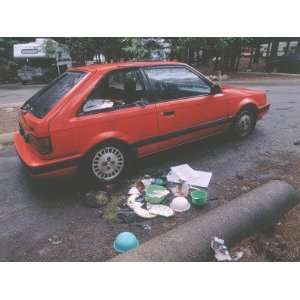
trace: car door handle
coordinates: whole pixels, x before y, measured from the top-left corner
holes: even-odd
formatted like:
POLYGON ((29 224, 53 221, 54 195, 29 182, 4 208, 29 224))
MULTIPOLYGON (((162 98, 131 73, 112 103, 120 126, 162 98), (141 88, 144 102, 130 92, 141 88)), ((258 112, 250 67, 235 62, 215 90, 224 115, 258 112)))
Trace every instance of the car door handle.
POLYGON ((163 114, 161 115, 166 116, 170 116, 175 114, 175 111, 165 111, 161 113, 163 114))

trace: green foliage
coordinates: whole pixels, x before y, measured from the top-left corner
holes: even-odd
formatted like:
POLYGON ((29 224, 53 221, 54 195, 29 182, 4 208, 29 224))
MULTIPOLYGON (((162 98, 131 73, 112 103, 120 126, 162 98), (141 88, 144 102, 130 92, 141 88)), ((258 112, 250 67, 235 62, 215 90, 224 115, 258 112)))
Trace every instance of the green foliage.
POLYGON ((23 42, 27 42, 31 38, 14 38, 0 37, 0 82, 5 80, 9 80, 9 79, 12 75, 13 77, 15 72, 16 64, 13 58, 13 45, 17 43, 23 42))
MULTIPOLYGON (((132 59, 137 60, 150 59, 153 52, 162 50, 162 39, 169 44, 170 53, 168 59, 174 59, 192 64, 203 65, 211 65, 214 57, 221 57, 220 63, 215 65, 215 68, 220 68, 226 71, 232 71, 237 70, 242 47, 251 47, 255 48, 260 43, 273 40, 271 38, 231 37, 185 37, 163 38, 119 37, 66 37, 64 38, 53 38, 47 41, 45 47, 45 51, 49 57, 55 57, 58 43, 60 47, 67 47, 73 60, 77 64, 83 64, 88 60, 92 60, 95 56, 100 64, 100 54, 104 54, 106 62, 132 59)), ((13 44, 33 40, 35 38, 0 38, 0 76, 4 73, 3 69, 7 70, 11 69, 14 63, 13 56, 13 44)))
POLYGON ((145 59, 149 59, 151 58, 151 54, 153 51, 160 50, 161 47, 159 43, 156 39, 136 38, 125 38, 123 42, 124 48, 122 49, 128 58, 140 60, 145 59))

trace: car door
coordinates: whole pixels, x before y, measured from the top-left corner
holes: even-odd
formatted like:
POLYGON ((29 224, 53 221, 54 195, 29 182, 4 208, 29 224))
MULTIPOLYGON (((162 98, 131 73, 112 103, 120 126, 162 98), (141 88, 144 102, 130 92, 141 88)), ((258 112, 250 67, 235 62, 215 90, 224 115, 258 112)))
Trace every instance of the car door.
MULTIPOLYGON (((158 127, 156 107, 156 103, 151 103, 148 96, 148 92, 143 79, 139 70, 135 68, 124 69, 112 71, 104 77, 89 96, 82 109, 84 114, 81 121, 85 118, 93 121, 93 126, 89 126, 89 130, 85 130, 85 140, 87 135, 94 136, 104 131, 107 137, 121 139, 132 145, 137 145, 141 140, 150 139, 159 134, 158 127)), ((141 156, 154 152, 154 145, 140 145, 137 150, 141 156)))
POLYGON ((157 104, 158 124, 159 128, 160 140, 158 147, 161 149, 169 148, 179 144, 189 142, 211 134, 225 126, 225 121, 228 116, 227 102, 223 94, 212 94, 212 84, 194 70, 187 67, 178 65, 179 66, 162 66, 145 68, 144 71, 150 82, 154 93, 154 97, 157 104))

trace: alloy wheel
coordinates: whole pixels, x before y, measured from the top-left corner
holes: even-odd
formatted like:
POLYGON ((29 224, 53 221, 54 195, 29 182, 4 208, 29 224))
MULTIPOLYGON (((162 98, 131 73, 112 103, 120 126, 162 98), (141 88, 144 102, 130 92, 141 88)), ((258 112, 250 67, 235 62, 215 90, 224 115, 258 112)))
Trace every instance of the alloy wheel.
POLYGON ((102 148, 97 152, 96 152, 92 160, 92 170, 95 176, 100 179, 105 181, 109 181, 114 179, 120 175, 125 165, 125 159, 123 153, 117 148, 112 146, 109 146, 102 148))

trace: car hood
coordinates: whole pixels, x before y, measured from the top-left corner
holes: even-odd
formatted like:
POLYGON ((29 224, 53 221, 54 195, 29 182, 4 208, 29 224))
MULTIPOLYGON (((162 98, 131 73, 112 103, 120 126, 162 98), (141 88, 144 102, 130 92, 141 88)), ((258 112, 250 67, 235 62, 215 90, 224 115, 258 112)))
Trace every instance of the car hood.
POLYGON ((262 94, 265 94, 265 91, 246 88, 238 86, 225 85, 221 85, 221 86, 223 93, 244 97, 262 94))

